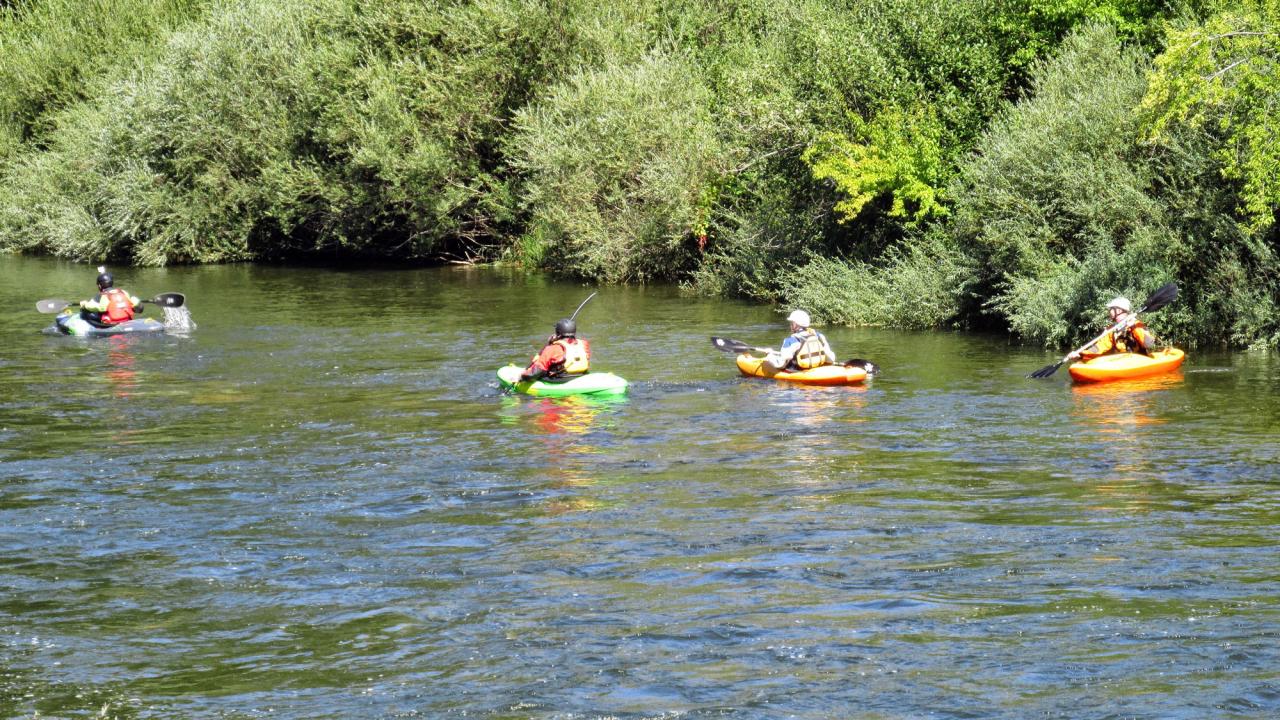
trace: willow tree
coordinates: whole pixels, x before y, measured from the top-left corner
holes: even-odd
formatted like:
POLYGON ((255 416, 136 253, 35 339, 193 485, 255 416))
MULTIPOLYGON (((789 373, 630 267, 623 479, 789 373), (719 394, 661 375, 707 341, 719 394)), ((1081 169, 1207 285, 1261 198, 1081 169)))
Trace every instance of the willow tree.
POLYGON ((1242 183, 1241 208, 1251 231, 1264 231, 1274 225, 1280 201, 1280 0, 1245 0, 1238 5, 1218 13, 1201 24, 1169 29, 1165 51, 1157 57, 1142 106, 1147 140, 1154 142, 1166 141, 1174 129, 1181 126, 1199 127, 1215 135, 1224 179, 1242 183))

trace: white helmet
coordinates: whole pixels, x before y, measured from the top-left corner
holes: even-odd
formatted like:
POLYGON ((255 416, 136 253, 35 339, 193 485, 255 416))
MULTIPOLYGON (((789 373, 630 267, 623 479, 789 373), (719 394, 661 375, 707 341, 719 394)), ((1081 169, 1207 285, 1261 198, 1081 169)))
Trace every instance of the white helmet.
POLYGON ((787 320, 803 328, 808 328, 811 324, 811 320, 809 314, 803 310, 795 310, 790 313, 787 320))
POLYGON ((1131 304, 1127 298, 1123 297, 1116 297, 1108 303, 1106 307, 1108 310, 1112 308, 1118 308, 1127 313, 1132 311, 1131 304))

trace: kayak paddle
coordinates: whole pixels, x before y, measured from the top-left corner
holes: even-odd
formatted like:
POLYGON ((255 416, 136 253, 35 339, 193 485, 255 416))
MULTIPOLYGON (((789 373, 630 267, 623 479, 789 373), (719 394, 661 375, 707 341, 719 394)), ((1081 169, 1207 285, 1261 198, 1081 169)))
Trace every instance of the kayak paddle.
POLYGON ((865 370, 867 373, 872 375, 879 374, 880 370, 879 366, 868 360, 854 358, 847 360, 842 364, 846 367, 859 367, 865 370))
MULTIPOLYGON (((153 298, 141 301, 141 303, 160 305, 166 307, 182 307, 185 303, 185 296, 180 293, 161 293, 153 298)), ((37 311, 43 314, 52 314, 60 312, 72 304, 68 301, 59 299, 47 299, 36 302, 37 311)))
POLYGON ((570 317, 569 320, 574 320, 576 316, 587 303, 596 295, 598 291, 595 291, 590 294, 578 307, 570 317))
POLYGON ((50 314, 57 313, 64 309, 71 304, 68 301, 59 299, 45 299, 39 300, 36 304, 36 308, 39 313, 46 314, 50 314))
MULTIPOLYGON (((737 354, 756 352, 766 354, 772 352, 772 348, 763 348, 750 346, 743 342, 727 338, 712 336, 711 340, 716 349, 737 354)), ((879 372, 879 367, 871 362, 863 359, 853 358, 842 363, 846 367, 860 367, 870 374, 875 374, 879 372)))
MULTIPOLYGON (((1156 290, 1139 309, 1129 316, 1134 317, 1140 313, 1158 310, 1173 302, 1178 297, 1178 289, 1176 283, 1170 282, 1156 290)), ((1092 346, 1119 328, 1124 321, 1113 325, 1089 342, 1083 346, 1056 363, 1044 366, 1027 376, 1030 378, 1046 378, 1052 375, 1075 354, 1079 353, 1092 346)))
POLYGON ((185 303, 185 296, 181 293, 172 292, 174 293, 161 293, 153 298, 142 302, 151 304, 160 305, 166 307, 182 307, 185 303))
POLYGON ((750 346, 740 341, 731 339, 712 336, 711 341, 716 348, 723 351, 737 354, 741 354, 753 352, 766 353, 772 352, 770 348, 762 348, 750 346))

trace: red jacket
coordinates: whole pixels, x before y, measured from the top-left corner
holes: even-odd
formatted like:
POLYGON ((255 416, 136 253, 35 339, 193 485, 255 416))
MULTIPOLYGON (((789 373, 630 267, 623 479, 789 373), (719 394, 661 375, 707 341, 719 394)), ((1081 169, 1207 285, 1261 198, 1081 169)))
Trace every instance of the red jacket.
POLYGON ((555 377, 565 374, 578 374, 587 372, 589 368, 590 349, 588 340, 573 338, 559 338, 548 343, 538 355, 534 356, 529 366, 523 373, 524 378, 533 378, 546 376, 555 377))

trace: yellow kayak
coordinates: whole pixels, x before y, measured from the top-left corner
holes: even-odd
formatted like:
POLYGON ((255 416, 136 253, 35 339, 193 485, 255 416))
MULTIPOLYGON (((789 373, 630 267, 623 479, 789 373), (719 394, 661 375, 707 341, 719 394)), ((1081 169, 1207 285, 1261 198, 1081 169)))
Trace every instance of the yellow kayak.
POLYGON ((764 359, 741 353, 736 359, 737 366, 741 373, 746 376, 769 378, 809 385, 836 386, 854 385, 863 383, 867 376, 866 370, 860 367, 832 364, 806 370, 792 372, 775 370, 764 363, 764 359))
POLYGON ((1184 359, 1184 352, 1176 347, 1155 352, 1152 356, 1132 353, 1119 353, 1103 355, 1087 361, 1074 363, 1068 368, 1073 380, 1077 382, 1099 382, 1144 377, 1170 372, 1180 366, 1184 359))

